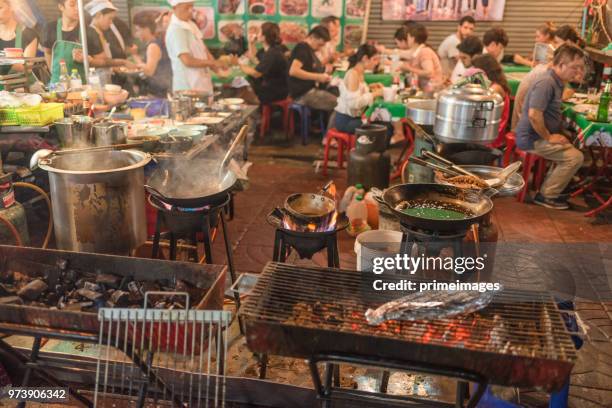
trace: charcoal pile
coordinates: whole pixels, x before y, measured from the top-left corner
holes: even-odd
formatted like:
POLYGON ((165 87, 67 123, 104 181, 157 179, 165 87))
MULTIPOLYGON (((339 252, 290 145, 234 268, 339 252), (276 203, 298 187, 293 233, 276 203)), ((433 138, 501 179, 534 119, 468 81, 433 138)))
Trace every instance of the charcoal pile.
MULTIPOLYGON (((0 304, 24 305, 71 311, 95 312, 103 307, 140 308, 144 306, 145 292, 188 292, 192 303, 201 301, 202 294, 201 290, 182 280, 175 280, 139 281, 127 276, 123 277, 111 274, 99 273, 79 273, 75 270, 58 268, 51 271, 43 276, 36 278, 12 271, 3 273, 0 277, 0 304)), ((149 295, 147 300, 149 308, 180 309, 185 308, 185 297, 166 294, 155 293, 149 295)))

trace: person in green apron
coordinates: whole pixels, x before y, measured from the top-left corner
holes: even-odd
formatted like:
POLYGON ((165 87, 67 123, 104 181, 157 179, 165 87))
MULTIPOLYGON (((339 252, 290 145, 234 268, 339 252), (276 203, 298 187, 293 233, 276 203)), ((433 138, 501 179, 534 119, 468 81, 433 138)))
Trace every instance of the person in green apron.
POLYGON ((42 43, 47 63, 51 71, 51 82, 58 82, 60 73, 60 61, 65 60, 69 73, 73 68, 77 68, 82 78, 85 78, 85 74, 83 64, 74 61, 74 51, 82 48, 81 43, 77 1, 75 0, 57 0, 61 16, 58 20, 48 23, 46 27, 42 43))
MULTIPOLYGON (((113 58, 109 44, 105 37, 104 33, 110 29, 114 18, 117 12, 117 8, 107 0, 93 0, 85 6, 85 10, 92 18, 90 26, 87 29, 87 39, 89 58, 89 66, 96 67, 102 76, 110 79, 110 72, 112 67, 119 67, 136 68, 135 64, 123 58, 113 58)), ((76 51, 74 55, 76 61, 82 62, 83 58, 82 52, 76 51)), ((106 83, 110 82, 107 78, 106 83)))
MULTIPOLYGON (((16 20, 10 0, 0 0, 0 49, 13 48, 21 48, 25 57, 35 57, 38 44, 37 35, 33 30, 23 26, 16 20)), ((24 70, 21 64, 0 66, 0 75, 5 75, 11 72, 24 70)))

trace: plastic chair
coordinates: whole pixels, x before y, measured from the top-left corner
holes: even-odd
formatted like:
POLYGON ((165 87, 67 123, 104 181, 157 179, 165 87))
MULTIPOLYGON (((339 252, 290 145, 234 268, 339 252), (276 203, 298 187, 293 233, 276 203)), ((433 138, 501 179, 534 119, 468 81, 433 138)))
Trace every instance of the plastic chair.
POLYGON ((511 157, 513 160, 520 158, 523 163, 522 175, 525 181, 525 185, 517 197, 518 202, 524 202, 529 189, 529 180, 532 172, 535 170, 533 186, 537 190, 541 186, 546 172, 546 168, 547 160, 535 154, 529 153, 516 147, 515 132, 506 132, 506 151, 504 155, 504 167, 510 163, 511 157))
POLYGON ((337 144, 337 158, 338 168, 343 168, 344 158, 344 152, 346 151, 348 162, 348 155, 354 144, 354 135, 347 133, 341 132, 334 128, 330 128, 326 133, 326 140, 324 152, 323 169, 323 175, 327 177, 327 172, 330 148, 332 147, 332 141, 335 140, 337 144))
POLYGON ((272 102, 268 104, 261 104, 261 112, 260 137, 263 139, 268 132, 270 128, 270 123, 272 111, 272 107, 277 107, 282 110, 283 118, 283 130, 287 135, 289 131, 289 123, 290 107, 292 103, 291 98, 287 98, 282 100, 272 102))
MULTIPOLYGON (((291 111, 295 112, 299 115, 300 119, 300 131, 303 145, 307 144, 309 134, 311 115, 311 109, 307 106, 295 102, 290 104, 289 124, 289 128, 290 134, 294 134, 295 128, 295 119, 291 111)), ((320 119, 320 124, 323 134, 327 133, 326 132, 326 127, 322 115, 320 119)))

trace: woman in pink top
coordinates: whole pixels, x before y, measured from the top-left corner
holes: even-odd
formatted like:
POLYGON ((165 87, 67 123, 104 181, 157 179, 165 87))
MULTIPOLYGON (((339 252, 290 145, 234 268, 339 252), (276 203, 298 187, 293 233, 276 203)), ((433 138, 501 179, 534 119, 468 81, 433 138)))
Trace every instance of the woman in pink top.
POLYGON ((424 25, 417 23, 412 26, 408 32, 407 37, 408 46, 412 52, 413 57, 411 61, 404 66, 404 69, 410 72, 418 77, 418 87, 425 92, 433 92, 442 88, 443 84, 443 77, 441 63, 437 54, 433 49, 426 45, 426 41, 428 37, 427 29, 424 25))

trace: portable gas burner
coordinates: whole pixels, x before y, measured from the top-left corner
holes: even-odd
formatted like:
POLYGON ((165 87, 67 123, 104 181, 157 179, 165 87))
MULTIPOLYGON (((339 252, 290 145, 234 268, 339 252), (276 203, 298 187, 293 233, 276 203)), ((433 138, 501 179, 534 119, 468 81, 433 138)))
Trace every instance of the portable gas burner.
POLYGON ((285 262, 287 257, 291 249, 295 249, 301 259, 310 259, 321 250, 326 249, 328 258, 328 267, 339 267, 339 254, 337 244, 337 232, 348 228, 348 219, 343 216, 338 218, 334 217, 327 225, 300 225, 293 223, 280 209, 276 208, 267 217, 268 223, 276 228, 274 246, 273 261, 280 262, 285 262))
MULTIPOLYGON (((231 196, 228 192, 225 199, 201 208, 184 208, 170 205, 151 194, 148 199, 150 204, 157 209, 157 216, 152 249, 152 258, 158 259, 162 226, 168 228, 170 260, 176 260, 177 240, 181 238, 190 240, 197 246, 197 237, 201 232, 204 246, 205 261, 208 265, 213 263, 212 251, 213 229, 219 231, 219 224, 221 225, 229 273, 233 284, 237 280, 232 253, 224 212, 231 200, 231 196)), ((236 308, 240 309, 240 296, 234 292, 234 299, 236 303, 236 308)), ((198 259, 196 247, 195 259, 198 259)))
POLYGON ((412 226, 404 224, 400 224, 401 230, 403 234, 401 248, 401 252, 410 255, 415 245, 419 247, 419 252, 432 256, 439 255, 442 249, 447 248, 452 249, 453 256, 462 256, 463 252, 464 238, 465 240, 468 231, 447 232, 443 232, 416 228, 412 226))

